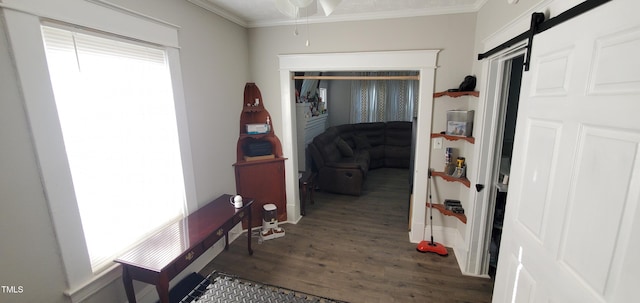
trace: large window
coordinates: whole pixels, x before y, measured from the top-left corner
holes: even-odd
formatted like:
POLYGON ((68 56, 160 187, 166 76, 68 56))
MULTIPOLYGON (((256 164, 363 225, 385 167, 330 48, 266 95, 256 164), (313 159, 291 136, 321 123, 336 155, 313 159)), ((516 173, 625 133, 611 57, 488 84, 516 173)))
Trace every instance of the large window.
POLYGON ((96 271, 111 263, 115 256, 160 227, 183 216, 185 212, 185 191, 171 78, 166 53, 162 48, 94 33, 43 26, 42 30, 44 39, 48 66, 70 171, 92 269, 96 271))

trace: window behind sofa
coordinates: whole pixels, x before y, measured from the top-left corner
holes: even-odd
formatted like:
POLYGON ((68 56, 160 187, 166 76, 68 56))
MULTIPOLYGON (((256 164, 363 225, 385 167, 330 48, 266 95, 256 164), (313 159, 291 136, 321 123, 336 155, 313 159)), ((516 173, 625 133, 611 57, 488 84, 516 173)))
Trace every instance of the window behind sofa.
MULTIPOLYGON (((400 121, 412 121, 413 117, 417 116, 417 104, 419 96, 418 92, 419 80, 353 80, 351 88, 351 112, 350 123, 373 122, 400 121)), ((383 77, 388 76, 413 76, 418 75, 418 72, 412 71, 400 71, 396 72, 366 72, 358 73, 359 76, 383 77)))
POLYGON ((70 170, 92 268, 95 271, 111 263, 112 258, 158 228, 182 216, 185 212, 185 192, 171 79, 165 51, 154 46, 103 35, 98 33, 43 26, 42 31, 45 42, 48 65, 70 170))

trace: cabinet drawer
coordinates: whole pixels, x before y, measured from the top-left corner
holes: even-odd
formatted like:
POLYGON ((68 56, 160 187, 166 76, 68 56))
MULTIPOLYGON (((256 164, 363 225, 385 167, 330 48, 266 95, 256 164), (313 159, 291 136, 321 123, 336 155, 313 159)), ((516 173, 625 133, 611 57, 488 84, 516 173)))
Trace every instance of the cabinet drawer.
POLYGON ((220 228, 215 232, 210 235, 204 240, 204 244, 203 244, 205 248, 208 248, 212 246, 218 241, 223 238, 227 230, 226 226, 224 226, 220 228))
POLYGON ((205 251, 204 247, 201 242, 191 250, 187 252, 175 260, 174 265, 175 271, 178 273, 182 271, 183 270, 200 256, 205 251))
POLYGON ((243 210, 239 212, 233 217, 233 222, 232 226, 236 226, 235 225, 243 220, 247 214, 247 210, 243 210))

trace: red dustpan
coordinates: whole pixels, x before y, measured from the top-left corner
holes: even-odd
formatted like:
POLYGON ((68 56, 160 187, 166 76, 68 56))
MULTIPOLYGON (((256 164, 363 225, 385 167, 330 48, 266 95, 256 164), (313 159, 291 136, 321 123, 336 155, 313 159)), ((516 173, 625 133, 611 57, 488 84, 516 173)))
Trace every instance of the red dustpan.
POLYGON ((416 249, 420 252, 425 253, 435 253, 442 256, 447 256, 448 252, 446 248, 441 244, 436 242, 423 240, 418 245, 416 249))
POLYGON ((433 223, 432 212, 433 206, 431 199, 431 172, 430 170, 428 175, 429 181, 427 186, 427 190, 429 199, 429 214, 430 222, 429 222, 431 234, 431 241, 424 240, 420 242, 416 248, 418 252, 427 253, 435 253, 442 256, 447 256, 448 252, 446 248, 441 243, 434 242, 433 237, 433 223))

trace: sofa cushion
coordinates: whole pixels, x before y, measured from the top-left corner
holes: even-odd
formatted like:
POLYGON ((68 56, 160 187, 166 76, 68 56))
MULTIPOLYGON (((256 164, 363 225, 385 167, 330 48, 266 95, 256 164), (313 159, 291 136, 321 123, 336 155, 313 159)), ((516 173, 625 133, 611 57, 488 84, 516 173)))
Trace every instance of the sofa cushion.
POLYGON ((412 136, 412 122, 404 121, 394 121, 390 122, 387 122, 387 126, 385 130, 385 145, 390 146, 411 146, 412 136))
POLYGON ((339 137, 341 137, 352 149, 356 149, 356 146, 353 138, 352 137, 355 133, 355 131, 352 124, 347 124, 345 125, 336 126, 336 128, 339 132, 339 137))
POLYGON ((328 143, 321 146, 319 148, 320 151, 324 157, 325 163, 330 162, 335 162, 339 161, 342 157, 341 153, 338 149, 336 144, 334 140, 333 142, 328 143))
POLYGON ((338 136, 335 140, 336 145, 338 149, 343 157, 353 157, 354 153, 351 147, 342 138, 338 136))
POLYGON ((335 127, 330 127, 325 130, 325 132, 317 136, 313 140, 314 144, 322 156, 325 163, 328 162, 334 162, 339 161, 342 156, 336 145, 335 140, 339 134, 335 127))
POLYGON ((368 151, 359 151, 354 153, 353 157, 345 157, 336 162, 326 162, 325 166, 329 168, 352 169, 360 169, 365 176, 369 169, 370 156, 368 151))
POLYGON ((383 145, 385 143, 384 139, 385 135, 385 128, 386 122, 373 122, 371 123, 362 123, 354 124, 354 129, 357 134, 366 136, 368 141, 370 145, 374 147, 379 145, 383 145))
POLYGON ((360 150, 369 149, 372 147, 367 138, 365 135, 355 134, 351 136, 354 142, 356 149, 360 150))

